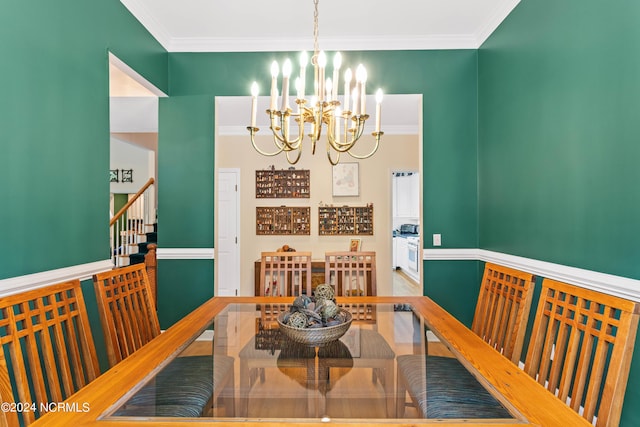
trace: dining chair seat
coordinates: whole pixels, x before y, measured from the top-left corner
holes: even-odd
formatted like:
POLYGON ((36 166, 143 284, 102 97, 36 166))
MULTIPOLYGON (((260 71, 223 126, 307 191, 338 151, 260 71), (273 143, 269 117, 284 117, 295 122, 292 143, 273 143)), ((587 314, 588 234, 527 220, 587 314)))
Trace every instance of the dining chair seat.
POLYGON ((146 416, 201 417, 212 404, 213 393, 218 385, 222 385, 228 372, 233 371, 234 358, 224 355, 205 355, 199 356, 178 357, 171 362, 148 384, 139 391, 123 406, 113 415, 120 416, 146 416))
POLYGON ((398 379, 398 396, 402 396, 398 403, 398 416, 402 418, 404 411, 404 390, 408 391, 413 400, 423 417, 431 419, 467 419, 508 418, 512 417, 509 413, 475 378, 457 359, 448 357, 416 355, 399 355, 397 361, 399 372, 412 373, 398 379))

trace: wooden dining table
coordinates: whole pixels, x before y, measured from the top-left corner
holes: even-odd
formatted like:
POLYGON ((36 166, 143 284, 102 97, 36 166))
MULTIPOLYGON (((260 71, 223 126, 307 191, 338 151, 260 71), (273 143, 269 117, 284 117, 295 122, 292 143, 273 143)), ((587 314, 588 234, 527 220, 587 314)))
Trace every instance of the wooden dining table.
POLYGON ((346 334, 336 343, 349 357, 322 356, 322 346, 290 351, 285 337, 280 336, 272 315, 290 308, 293 297, 214 297, 204 303, 128 358, 113 367, 48 413, 39 418, 34 425, 50 427, 85 426, 115 427, 136 425, 161 426, 213 425, 222 427, 251 426, 257 427, 342 425, 369 426, 377 423, 399 427, 419 425, 486 426, 589 426, 589 423, 428 297, 337 297, 337 304, 346 307, 365 307, 371 318, 362 322, 354 320, 346 334), (419 411, 409 408, 397 419, 395 391, 397 370, 394 358, 389 359, 379 350, 380 362, 369 356, 365 357, 367 342, 359 340, 377 333, 395 355, 429 352, 456 357, 511 415, 504 419, 425 419, 419 411), (198 417, 117 415, 132 398, 177 358, 212 353, 213 369, 218 354, 235 358, 231 395, 205 415, 198 417))

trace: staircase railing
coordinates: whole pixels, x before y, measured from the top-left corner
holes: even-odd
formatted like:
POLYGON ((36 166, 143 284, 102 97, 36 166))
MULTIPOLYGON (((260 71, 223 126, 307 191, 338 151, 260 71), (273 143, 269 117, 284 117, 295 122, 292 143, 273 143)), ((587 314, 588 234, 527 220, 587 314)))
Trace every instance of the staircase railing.
POLYGON ((154 179, 150 178, 140 190, 132 197, 128 201, 110 220, 111 238, 111 256, 115 267, 121 267, 129 264, 129 255, 137 253, 137 244, 146 241, 146 232, 154 232, 155 210, 153 202, 154 179))

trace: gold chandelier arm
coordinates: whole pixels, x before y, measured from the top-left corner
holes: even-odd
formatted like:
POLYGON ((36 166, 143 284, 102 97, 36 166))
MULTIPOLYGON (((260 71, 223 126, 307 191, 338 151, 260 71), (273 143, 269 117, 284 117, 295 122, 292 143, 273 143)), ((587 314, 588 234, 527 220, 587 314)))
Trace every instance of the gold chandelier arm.
POLYGON ((294 118, 294 121, 298 121, 299 130, 297 138, 294 140, 289 140, 289 136, 287 131, 283 125, 283 117, 282 113, 276 111, 268 110, 271 122, 271 128, 274 138, 275 145, 286 151, 292 151, 300 149, 304 133, 304 123, 301 124, 299 119, 295 119, 300 116, 297 114, 292 114, 287 111, 284 116, 294 118), (278 116, 280 120, 279 126, 276 122, 278 116))
POLYGON ((259 128, 248 126, 247 129, 249 130, 250 134, 250 138, 253 146, 256 151, 262 155, 267 156, 274 156, 280 154, 284 149, 284 147, 278 145, 279 149, 271 153, 261 150, 257 145, 255 141, 255 134, 259 129, 259 128))
POLYGON ((294 160, 291 160, 290 155, 291 151, 287 151, 286 154, 286 158, 288 162, 288 163, 293 165, 297 163, 299 160, 301 156, 301 149, 297 149, 297 154, 294 160))
POLYGON ((327 156, 330 163, 330 164, 334 166, 338 164, 340 159, 340 152, 336 152, 336 156, 335 160, 332 159, 331 154, 331 146, 328 141, 327 146, 327 156))
POLYGON ((385 133, 383 132, 375 132, 371 134, 374 136, 375 140, 375 144, 372 150, 372 151, 365 155, 360 155, 350 152, 352 151, 347 151, 347 154, 356 159, 360 159, 360 160, 368 158, 375 154, 379 147, 380 137, 385 133))

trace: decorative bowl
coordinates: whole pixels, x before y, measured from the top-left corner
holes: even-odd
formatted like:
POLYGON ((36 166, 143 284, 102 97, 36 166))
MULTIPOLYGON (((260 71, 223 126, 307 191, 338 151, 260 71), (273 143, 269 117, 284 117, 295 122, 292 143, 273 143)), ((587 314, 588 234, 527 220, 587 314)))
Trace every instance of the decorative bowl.
POLYGON ((345 322, 333 326, 310 328, 300 328, 289 326, 283 322, 283 318, 286 313, 282 313, 276 318, 281 332, 292 341, 310 346, 322 346, 333 341, 337 340, 345 334, 351 325, 352 321, 352 316, 349 311, 343 309, 339 310, 345 315, 345 322))

